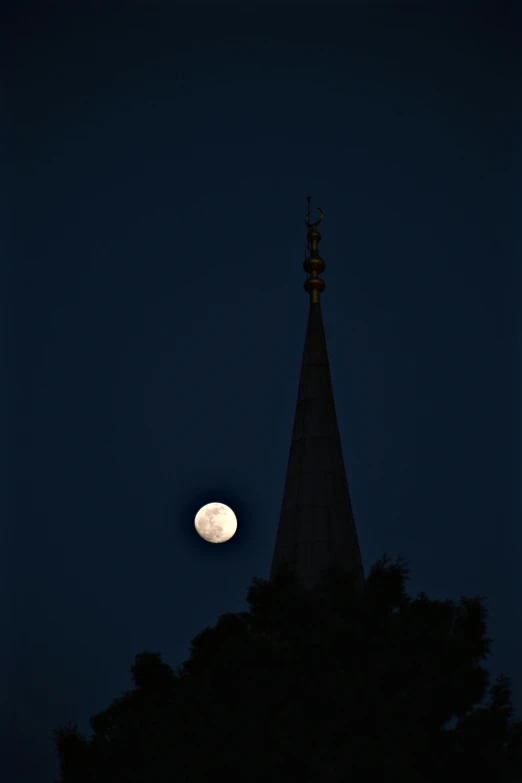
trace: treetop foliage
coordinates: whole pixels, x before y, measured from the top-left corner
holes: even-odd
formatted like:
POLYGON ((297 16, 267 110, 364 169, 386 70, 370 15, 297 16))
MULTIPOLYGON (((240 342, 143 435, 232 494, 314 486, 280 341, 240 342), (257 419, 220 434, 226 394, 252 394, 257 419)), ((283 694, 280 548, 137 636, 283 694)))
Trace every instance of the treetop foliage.
POLYGON ((290 569, 282 570, 273 583, 254 578, 247 595, 249 611, 222 614, 213 628, 206 628, 193 638, 189 657, 175 672, 155 652, 138 653, 131 671, 134 687, 113 701, 112 705, 91 719, 92 736, 88 740, 69 724, 55 731, 62 783, 197 783, 225 774, 229 782, 298 780, 331 783, 366 781, 370 773, 384 774, 408 783, 439 783, 452 773, 471 781, 486 774, 497 783, 522 782, 522 723, 514 720, 509 679, 501 676, 492 686, 485 665, 492 644, 486 635, 487 611, 481 598, 463 598, 460 602, 431 600, 423 593, 412 599, 405 590, 409 567, 400 559, 393 563, 385 556, 373 566, 362 591, 356 592, 349 574, 339 567, 327 570, 314 590, 302 588, 290 569))

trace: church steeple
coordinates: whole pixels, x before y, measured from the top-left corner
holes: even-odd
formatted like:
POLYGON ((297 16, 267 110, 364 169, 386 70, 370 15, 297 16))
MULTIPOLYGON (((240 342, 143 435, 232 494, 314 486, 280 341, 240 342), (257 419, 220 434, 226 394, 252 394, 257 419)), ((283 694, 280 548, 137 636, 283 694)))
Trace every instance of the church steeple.
POLYGON ((303 285, 310 297, 308 318, 295 417, 282 505, 270 577, 272 581, 280 566, 287 563, 293 567, 300 581, 310 588, 317 582, 321 569, 336 564, 341 564, 351 572, 358 587, 364 583, 364 574, 344 464, 334 402, 319 295, 325 290, 325 283, 319 276, 327 266, 317 251, 321 235, 316 228, 323 217, 323 211, 315 223, 310 222, 310 197, 308 197, 308 211, 305 220, 308 230, 308 256, 302 266, 309 275, 303 285))

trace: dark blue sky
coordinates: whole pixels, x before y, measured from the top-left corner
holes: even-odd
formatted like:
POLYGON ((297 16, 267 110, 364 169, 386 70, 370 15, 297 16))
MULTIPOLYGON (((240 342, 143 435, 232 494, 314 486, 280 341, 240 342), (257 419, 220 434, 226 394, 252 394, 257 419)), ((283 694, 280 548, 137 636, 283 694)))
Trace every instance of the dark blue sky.
POLYGON ((245 4, 238 6, 128 3, 20 5, 5 17, 3 56, 10 198, 7 357, 9 364, 9 501, 2 555, 5 637, 0 651, 6 697, 1 700, 2 782, 49 783, 58 775, 51 730, 70 719, 88 733, 88 719, 131 685, 129 669, 137 652, 157 649, 172 667, 188 657, 191 638, 223 612, 246 609, 245 593, 253 575, 268 577, 275 539, 294 414, 308 303, 303 287, 306 195, 324 210, 321 251, 327 265, 322 304, 341 438, 366 571, 383 552, 403 555, 411 565, 410 588, 438 598, 487 595, 494 652, 490 669, 512 676, 516 706, 522 715, 521 555, 520 430, 520 14, 508 3, 419 3, 324 6, 245 4), (239 531, 227 545, 208 545, 194 533, 193 516, 201 504, 218 499, 236 510, 239 531))

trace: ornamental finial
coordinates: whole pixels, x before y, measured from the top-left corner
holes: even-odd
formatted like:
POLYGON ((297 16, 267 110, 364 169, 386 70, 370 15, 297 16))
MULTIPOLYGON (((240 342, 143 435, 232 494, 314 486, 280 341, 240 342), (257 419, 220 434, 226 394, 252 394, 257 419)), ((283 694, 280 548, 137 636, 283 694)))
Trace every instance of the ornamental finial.
POLYGON ((323 218, 323 212, 321 208, 317 208, 320 213, 319 219, 314 223, 310 223, 310 205, 311 197, 307 196, 308 211, 305 217, 305 222, 308 228, 307 237, 307 246, 308 256, 303 265, 304 270, 311 275, 305 281, 304 288, 310 295, 310 303, 319 303, 319 295, 325 288, 325 282, 317 276, 323 272, 326 266, 324 260, 318 255, 318 242, 322 239, 321 235, 317 229, 317 226, 323 218))
POLYGON ((308 211, 305 217, 305 221, 306 225, 310 228, 314 228, 322 221, 323 217, 323 210, 318 207, 316 208, 320 213, 319 219, 314 223, 310 223, 310 205, 311 197, 309 196, 307 197, 308 207, 308 211))

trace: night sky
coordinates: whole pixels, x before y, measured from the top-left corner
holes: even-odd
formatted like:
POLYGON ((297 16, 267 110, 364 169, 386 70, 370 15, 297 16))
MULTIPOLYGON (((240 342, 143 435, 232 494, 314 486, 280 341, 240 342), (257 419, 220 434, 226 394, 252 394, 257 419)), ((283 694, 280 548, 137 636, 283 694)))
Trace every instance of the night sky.
POLYGON ((345 462, 366 572, 384 552, 405 557, 411 568, 409 590, 440 598, 486 595, 493 648, 490 670, 511 676, 517 710, 522 718, 522 632, 519 606, 522 584, 520 376, 521 4, 441 2, 337 5, 243 3, 239 6, 135 2, 14 4, 2 22, 3 153, 8 191, 6 359, 8 363, 8 493, 1 550, 3 619, 0 778, 4 783, 49 783, 59 775, 51 730, 70 720, 89 734, 88 719, 130 686, 135 653, 152 649, 174 668, 189 656, 190 640, 225 611, 246 610, 245 594, 253 576, 268 577, 282 498, 309 302, 303 289, 306 197, 324 210, 320 251, 327 264, 322 307, 345 462), (215 499, 231 505, 238 518, 238 534, 226 544, 210 545, 197 536, 192 519, 200 506, 215 499))

